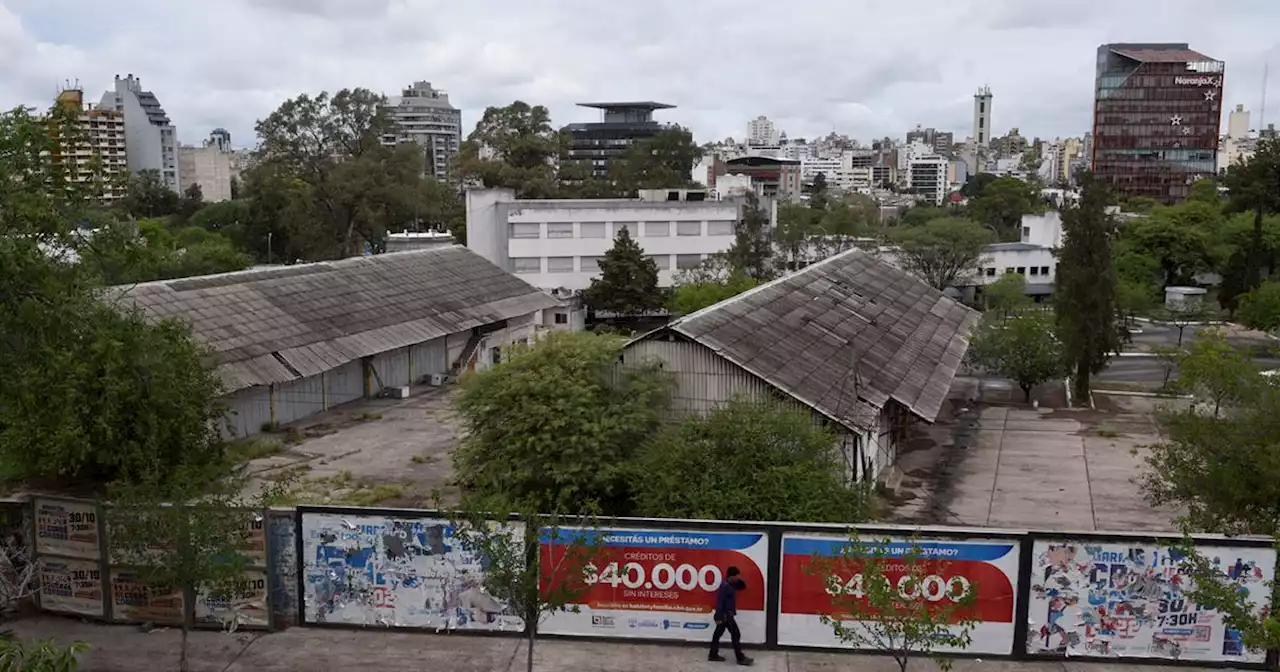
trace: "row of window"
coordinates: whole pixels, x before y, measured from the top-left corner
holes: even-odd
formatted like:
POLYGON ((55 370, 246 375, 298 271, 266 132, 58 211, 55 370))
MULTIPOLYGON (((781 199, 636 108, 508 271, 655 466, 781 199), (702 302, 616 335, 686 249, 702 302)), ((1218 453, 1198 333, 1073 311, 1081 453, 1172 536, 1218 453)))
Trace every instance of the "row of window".
MULTIPOLYGON (((1005 273, 1016 273, 1022 275, 1029 275, 1033 277, 1048 277, 1050 274, 1050 266, 1041 266, 1037 267, 1034 266, 1030 267, 1005 267, 1005 273)), ((979 268, 980 273, 988 277, 994 277, 997 271, 996 267, 979 268)))
MULTIPOLYGON (((561 257, 546 257, 545 273, 570 273, 575 272, 596 273, 600 271, 599 263, 604 256, 584 256, 580 257, 565 256, 561 257)), ((671 257, 675 256, 675 268, 685 270, 697 267, 705 259, 703 254, 679 254, 677 255, 647 255, 656 262, 658 270, 671 270, 671 257)), ((543 257, 512 257, 512 269, 514 273, 527 274, 544 272, 543 257)))
MULTIPOLYGON (((631 222, 613 222, 611 232, 609 225, 603 222, 584 222, 579 224, 571 222, 554 222, 546 223, 546 238, 615 238, 621 230, 626 230, 633 237, 640 235, 647 237, 669 237, 673 234, 679 236, 704 236, 703 221, 655 221, 642 223, 642 232, 638 230, 641 223, 631 222), (578 232, 575 237, 575 226, 578 232)), ((509 228, 509 239, 536 239, 542 237, 542 223, 510 223, 509 228)), ((731 236, 734 232, 733 221, 707 221, 705 234, 709 236, 731 236)))

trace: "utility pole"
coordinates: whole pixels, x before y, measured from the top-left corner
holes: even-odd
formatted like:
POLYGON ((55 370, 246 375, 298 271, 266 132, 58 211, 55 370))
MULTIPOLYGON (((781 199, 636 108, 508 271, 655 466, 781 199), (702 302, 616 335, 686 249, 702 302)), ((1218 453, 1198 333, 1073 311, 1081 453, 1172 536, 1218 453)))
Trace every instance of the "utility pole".
POLYGON ((267 248, 267 264, 270 265, 272 261, 272 241, 273 233, 268 231, 267 240, 268 245, 267 248))

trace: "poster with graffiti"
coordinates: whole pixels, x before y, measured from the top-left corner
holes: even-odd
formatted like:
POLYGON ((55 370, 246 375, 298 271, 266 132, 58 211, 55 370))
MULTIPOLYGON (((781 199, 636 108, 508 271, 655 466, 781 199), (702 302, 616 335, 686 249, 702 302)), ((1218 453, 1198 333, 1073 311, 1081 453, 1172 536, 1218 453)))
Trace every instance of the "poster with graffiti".
MULTIPOLYGON (((484 559, 455 540, 452 523, 438 519, 304 512, 302 518, 304 590, 304 623, 332 622, 389 627, 432 627, 440 629, 523 630, 523 621, 507 604, 488 593, 484 585, 484 559)), ((513 523, 505 525, 508 534, 523 535, 523 524, 513 523)))
POLYGON ((181 624, 185 619, 184 597, 182 589, 165 586, 150 586, 136 572, 125 569, 112 569, 110 574, 112 605, 112 616, 114 620, 128 622, 144 622, 156 624, 181 624))
MULTIPOLYGON (((1238 632, 1225 627, 1221 613, 1196 605, 1188 596, 1193 585, 1183 569, 1182 556, 1176 549, 1139 543, 1037 540, 1034 545, 1029 605, 1028 653, 1106 656, 1125 656, 1205 661, 1264 662, 1265 653, 1245 650, 1238 632)), ((1271 548, 1207 546, 1197 549, 1238 586, 1240 596, 1259 611, 1269 605, 1267 582, 1273 579, 1277 553, 1271 548)))
POLYGON ((35 503, 36 549, 38 553, 59 555, 89 559, 98 559, 100 555, 98 508, 94 504, 59 500, 37 499, 35 503))
POLYGON ((202 591, 197 595, 194 605, 194 617, 196 623, 207 624, 216 624, 229 630, 236 630, 244 628, 257 629, 270 628, 271 616, 268 604, 268 584, 266 572, 261 570, 249 570, 244 573, 243 579, 230 586, 224 591, 202 591))
MULTIPOLYGON (((992 538, 957 540, 890 540, 888 546, 878 539, 866 538, 867 552, 874 557, 883 551, 883 574, 890 582, 897 582, 902 591, 913 590, 900 582, 909 571, 925 572, 915 595, 902 594, 944 607, 975 592, 974 602, 963 612, 957 609, 953 616, 969 615, 978 621, 971 632, 972 641, 965 653, 1008 654, 1012 649, 1015 630, 1015 608, 1018 583, 1019 544, 1016 540, 992 538), (918 570, 893 559, 909 558, 916 551, 918 570)), ((849 599, 863 600, 862 565, 844 553, 851 541, 845 535, 786 534, 783 538, 780 587, 779 644, 826 647, 848 647, 836 637, 832 627, 822 622, 822 616, 835 616, 838 605, 847 605, 849 599), (829 567, 813 564, 819 558, 839 558, 829 567), (840 586, 845 595, 833 591, 833 586, 840 586)), ((845 625, 858 628, 858 620, 844 620, 845 625)))
POLYGON ((639 529, 605 529, 594 531, 566 528, 553 535, 546 529, 541 534, 540 559, 545 585, 570 579, 564 574, 578 574, 584 583, 571 590, 581 596, 575 600, 578 612, 558 612, 548 616, 538 631, 551 634, 699 641, 709 640, 714 627, 713 616, 717 590, 729 566, 739 568, 747 588, 737 595, 738 622, 744 642, 763 643, 765 639, 768 550, 767 535, 757 532, 724 532, 639 529), (585 543, 574 539, 595 537, 596 541, 585 543), (574 557, 585 552, 590 558, 574 557))
POLYGON ((104 617, 103 594, 103 577, 98 561, 41 557, 39 561, 39 605, 43 610, 97 617, 104 617))
POLYGON ((265 566, 267 562, 267 555, 266 528, 265 519, 261 512, 246 512, 244 536, 243 542, 237 546, 237 550, 248 557, 250 565, 265 566))

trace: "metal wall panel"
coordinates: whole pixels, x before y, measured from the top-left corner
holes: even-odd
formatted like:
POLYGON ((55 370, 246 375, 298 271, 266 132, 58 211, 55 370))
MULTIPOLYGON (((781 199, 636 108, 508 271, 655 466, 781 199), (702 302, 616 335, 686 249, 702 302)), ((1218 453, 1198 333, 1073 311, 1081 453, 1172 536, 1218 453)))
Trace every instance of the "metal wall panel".
POLYGON ((254 386, 239 390, 220 399, 227 409, 227 417, 224 432, 231 439, 245 438, 261 432, 263 425, 271 421, 270 403, 270 388, 266 386, 254 386))
POLYGON ((380 381, 382 387, 399 387, 411 384, 409 348, 399 348, 391 351, 375 354, 372 360, 372 365, 377 374, 373 384, 376 388, 380 381))
POLYGON ((327 396, 327 404, 329 408, 354 401, 364 397, 364 388, 363 365, 360 360, 355 360, 323 374, 327 396))
POLYGON ((310 416, 325 410, 324 382, 320 374, 274 385, 275 411, 275 420, 277 424, 284 425, 310 416))
POLYGON ((427 342, 410 346, 410 363, 414 382, 420 381, 426 376, 437 373, 447 373, 449 369, 446 340, 445 338, 439 338, 427 342))

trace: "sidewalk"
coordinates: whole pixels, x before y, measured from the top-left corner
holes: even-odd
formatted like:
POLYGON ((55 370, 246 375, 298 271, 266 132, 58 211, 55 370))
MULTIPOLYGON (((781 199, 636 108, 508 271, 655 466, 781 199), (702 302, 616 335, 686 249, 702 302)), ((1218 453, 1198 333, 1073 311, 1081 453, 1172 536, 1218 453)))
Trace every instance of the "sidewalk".
MULTIPOLYGON (((274 634, 193 632, 188 644, 192 672, 281 672, 367 669, 382 672, 523 672, 526 658, 521 640, 505 637, 304 628, 294 628, 274 634)), ((49 616, 25 619, 11 625, 20 637, 51 637, 63 644, 80 639, 93 647, 82 656, 81 672, 121 672, 177 670, 180 632, 172 629, 144 633, 134 626, 111 626, 49 616)), ((535 649, 535 669, 540 672, 727 672, 739 668, 730 663, 710 663, 703 647, 559 640, 540 640, 535 649)), ((835 653, 752 651, 756 670, 771 672, 832 672, 840 669, 864 672, 896 672, 897 666, 889 657, 835 653)), ((1150 672, 1159 668, 1143 665, 1084 663, 1068 661, 1029 662, 986 659, 960 659, 955 662, 955 672, 1150 672)), ((922 660, 911 663, 912 672, 928 672, 937 669, 931 662, 922 660)), ((1203 668, 1180 667, 1185 672, 1203 668)))

